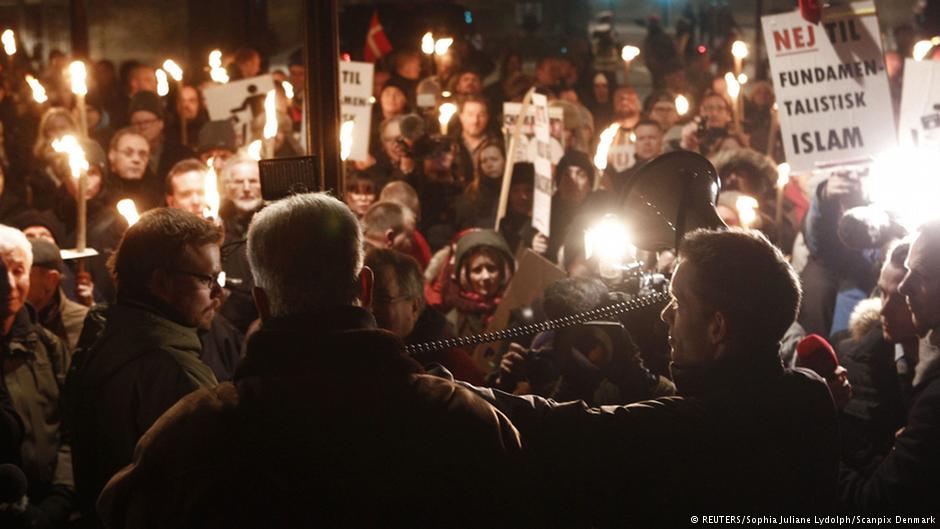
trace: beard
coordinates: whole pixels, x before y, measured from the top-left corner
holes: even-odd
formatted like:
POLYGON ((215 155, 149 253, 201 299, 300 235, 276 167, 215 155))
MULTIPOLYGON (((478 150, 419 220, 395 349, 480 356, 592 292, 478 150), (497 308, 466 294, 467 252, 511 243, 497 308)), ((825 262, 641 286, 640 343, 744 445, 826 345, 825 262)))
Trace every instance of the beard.
POLYGON ((261 206, 263 198, 259 197, 257 198, 237 198, 232 200, 233 203, 238 211, 244 213, 253 212, 261 206))

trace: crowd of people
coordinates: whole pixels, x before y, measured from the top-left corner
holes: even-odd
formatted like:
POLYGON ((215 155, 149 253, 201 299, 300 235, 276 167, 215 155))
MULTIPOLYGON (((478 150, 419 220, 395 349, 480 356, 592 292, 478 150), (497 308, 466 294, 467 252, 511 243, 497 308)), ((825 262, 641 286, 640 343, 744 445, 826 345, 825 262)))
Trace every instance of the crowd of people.
MULTIPOLYGON (((345 162, 344 189, 264 201, 257 153, 248 147, 265 125, 261 110, 246 129, 209 119, 203 90, 213 82, 196 74, 160 96, 154 66, 138 62, 94 61, 83 122, 66 80, 67 56, 53 51, 45 66, 10 63, 0 104, 0 255, 2 263, 0 418, 0 525, 12 527, 292 527, 300 526, 585 527, 661 524, 712 514, 794 514, 887 513, 926 518, 939 514, 940 469, 940 225, 932 221, 913 233, 890 221, 876 236, 855 225, 867 201, 856 174, 795 175, 778 191, 778 162, 784 161, 770 82, 750 81, 738 106, 726 94, 722 55, 663 53, 666 34, 653 20, 645 48, 652 87, 643 98, 622 65, 567 54, 527 57, 508 49, 490 73, 467 42, 430 62, 418 51, 399 50, 377 61, 368 159, 345 162), (489 345, 408 352, 404 347, 588 311, 623 299, 622 285, 605 281, 583 234, 604 215, 620 213, 648 162, 674 150, 697 152, 713 166, 721 189, 714 207, 727 229, 698 229, 684 235, 677 248, 643 254, 645 273, 668 279, 671 302, 601 321, 489 345), (522 103, 530 89, 545 95, 561 119, 549 148, 553 178, 549 234, 533 228, 534 149, 524 143, 510 153, 504 103, 522 103), (528 297, 534 301, 500 312, 512 283, 531 253, 555 268, 559 278, 528 297), (84 201, 57 139, 76 135, 88 162, 84 201), (49 101, 36 103, 22 75, 29 71, 44 84, 49 101), (603 130, 614 130, 605 164, 593 159, 603 130), (458 106, 449 124, 437 119, 443 101, 458 106), (140 220, 118 212, 122 199, 134 200, 140 220), (96 254, 69 253, 81 238, 96 254), (222 204, 214 212, 210 195, 217 186, 222 204)), ((228 76, 235 80, 271 73, 276 85, 278 130, 272 157, 300 155, 305 73, 301 52, 291 55, 287 68, 265 72, 260 53, 246 48, 226 56, 228 76)))

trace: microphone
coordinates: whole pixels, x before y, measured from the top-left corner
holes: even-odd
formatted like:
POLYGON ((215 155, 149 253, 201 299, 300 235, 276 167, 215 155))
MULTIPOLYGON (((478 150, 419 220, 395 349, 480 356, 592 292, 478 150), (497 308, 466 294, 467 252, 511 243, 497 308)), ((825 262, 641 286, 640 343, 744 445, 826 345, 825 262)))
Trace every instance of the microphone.
POLYGON ((805 337, 797 344, 796 351, 796 366, 811 369, 825 379, 830 380, 835 374, 836 368, 840 365, 834 350, 827 340, 816 334, 810 334, 805 337))

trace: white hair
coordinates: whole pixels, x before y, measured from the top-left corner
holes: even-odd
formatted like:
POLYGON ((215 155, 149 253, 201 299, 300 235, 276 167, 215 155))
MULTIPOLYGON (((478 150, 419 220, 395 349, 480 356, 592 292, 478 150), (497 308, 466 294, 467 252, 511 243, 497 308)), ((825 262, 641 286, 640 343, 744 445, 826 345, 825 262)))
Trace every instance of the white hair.
POLYGON ((26 269, 30 271, 33 260, 32 248, 31 244, 23 232, 9 226, 0 224, 0 255, 5 256, 12 254, 17 249, 24 251, 26 262, 26 269))
POLYGON ((363 265, 362 233, 357 219, 344 203, 325 193, 309 193, 295 195, 272 204, 255 214, 248 231, 248 256, 255 284, 266 292, 272 316, 285 316, 327 310, 335 306, 352 304, 356 300, 358 278, 363 265))
POLYGON ((253 158, 243 149, 238 151, 235 155, 226 160, 222 167, 218 171, 220 180, 223 184, 229 182, 231 179, 233 170, 236 166, 244 164, 251 165, 258 169, 258 161, 253 158))

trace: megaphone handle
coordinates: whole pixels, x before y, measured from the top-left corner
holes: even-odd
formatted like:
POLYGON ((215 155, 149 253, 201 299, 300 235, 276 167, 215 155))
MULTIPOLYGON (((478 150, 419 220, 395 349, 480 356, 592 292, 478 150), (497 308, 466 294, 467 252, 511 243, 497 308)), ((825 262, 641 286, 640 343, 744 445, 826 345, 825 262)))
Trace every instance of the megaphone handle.
POLYGON ((462 347, 505 340, 573 326, 588 322, 607 318, 669 301, 670 295, 664 292, 657 292, 648 295, 563 317, 545 321, 532 323, 513 328, 450 339, 407 345, 404 349, 410 354, 462 347))

